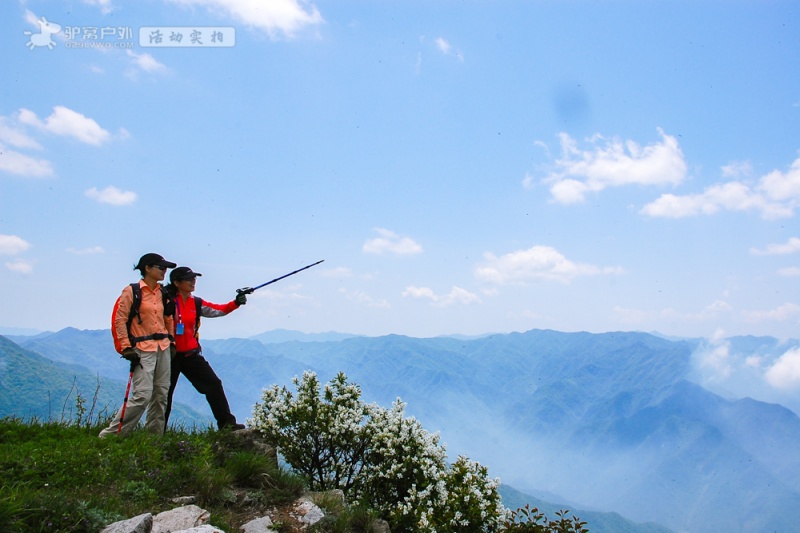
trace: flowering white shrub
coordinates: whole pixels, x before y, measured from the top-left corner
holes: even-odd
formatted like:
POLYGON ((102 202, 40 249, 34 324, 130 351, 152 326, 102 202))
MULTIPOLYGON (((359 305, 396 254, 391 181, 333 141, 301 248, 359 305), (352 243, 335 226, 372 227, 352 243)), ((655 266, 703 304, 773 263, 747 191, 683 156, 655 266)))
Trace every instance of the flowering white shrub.
POLYGON ((262 403, 256 403, 249 425, 261 431, 267 440, 280 451, 287 463, 308 479, 311 490, 326 490, 338 487, 347 492, 356 480, 358 472, 362 467, 369 440, 366 436, 364 423, 368 414, 368 409, 360 400, 361 391, 357 385, 348 384, 346 376, 341 373, 325 387, 324 396, 320 398, 320 384, 314 372, 306 371, 300 381, 297 377, 293 380, 297 389, 296 397, 285 387, 273 386, 262 393, 262 403))
POLYGON ((301 380, 295 377, 296 397, 287 388, 274 386, 263 391, 261 403, 256 404, 249 425, 261 431, 269 442, 278 448, 284 458, 294 469, 308 478, 312 490, 343 489, 350 501, 368 506, 389 520, 394 532, 497 532, 508 518, 497 491, 500 481, 488 478, 488 469, 460 455, 453 465, 447 465, 445 447, 439 443, 439 436, 426 431, 416 419, 404 415, 405 404, 398 399, 388 410, 374 404, 366 405, 360 399, 361 391, 358 385, 348 383, 346 375, 339 373, 326 387, 320 397, 320 384, 315 373, 306 371, 301 380))
POLYGON ((505 522, 508 517, 508 512, 501 504, 498 489, 500 484, 498 479, 490 479, 486 467, 463 456, 459 456, 446 473, 445 484, 448 488, 449 492, 446 505, 436 513, 441 522, 449 524, 448 530, 464 532, 497 531, 501 523, 505 522))

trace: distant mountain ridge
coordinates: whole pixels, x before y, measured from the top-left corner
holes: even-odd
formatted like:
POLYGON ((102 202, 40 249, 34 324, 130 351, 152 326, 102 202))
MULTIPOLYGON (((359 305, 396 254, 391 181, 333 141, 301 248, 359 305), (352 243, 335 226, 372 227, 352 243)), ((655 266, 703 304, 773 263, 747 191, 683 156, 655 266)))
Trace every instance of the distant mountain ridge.
POLYGON ((249 337, 249 339, 256 340, 263 343, 268 344, 296 341, 305 342, 326 342, 339 341, 353 337, 363 337, 361 335, 333 332, 311 333, 306 333, 294 330, 276 329, 249 337))
MULTIPOLYGON (((223 380, 234 411, 240 419, 247 417, 262 388, 275 384, 291 386, 291 378, 310 368, 325 382, 341 370, 362 387, 364 399, 387 405, 399 396, 407 405, 407 413, 420 419, 428 430, 439 431, 451 454, 466 454, 497 472, 505 483, 531 493, 548 492, 583 508, 614 511, 636 522, 656 522, 677 531, 792 531, 795 526, 792 514, 785 511, 800 506, 800 459, 794 451, 800 435, 800 419, 786 408, 748 399, 729 401, 690 381, 691 358, 702 342, 697 339, 673 340, 639 332, 563 333, 545 329, 468 339, 445 337, 421 339, 397 335, 378 337, 348 337, 340 340, 267 342, 251 339, 204 340, 204 353, 223 380)), ((41 353, 58 352, 62 358, 108 359, 108 340, 94 344, 96 332, 66 331, 28 341, 41 353), (105 355, 93 354, 101 343, 105 355)), ((757 345, 763 350, 781 344, 770 338, 734 338, 729 341, 736 350, 757 345)), ((177 390, 201 405, 205 401, 183 380, 177 390)))
MULTIPOLYGON (((440 430, 452 453, 464 453, 501 472, 501 478, 514 487, 543 489, 588 508, 613 510, 638 522, 657 522, 678 531, 787 531, 795 526, 780 510, 800 504, 796 477, 798 458, 791 452, 794 438, 800 438, 800 420, 782 407, 751 401, 729 402, 689 381, 690 361, 699 340, 668 340, 644 333, 616 332, 597 334, 536 330, 470 340, 447 338, 419 339, 395 335, 373 338, 351 338, 335 343, 286 343, 259 348, 260 356, 249 364, 251 373, 268 375, 273 358, 307 363, 295 366, 296 374, 305 366, 317 371, 325 381, 341 370, 362 387, 366 398, 384 405, 400 396, 408 405, 407 411, 420 419, 427 427, 440 430), (768 442, 783 442, 784 451, 759 445, 768 442), (737 429, 736 419, 748 425, 737 429)), ((248 353, 225 340, 205 344, 216 369, 248 353)), ((271 380, 281 384, 277 372, 271 380)))
MULTIPOLYGON (((68 328, 60 332, 48 335, 40 334, 30 338, 30 343, 36 348, 40 339, 54 336, 64 342, 60 349, 50 344, 44 352, 58 354, 57 358, 43 356, 35 350, 25 348, 5 337, 0 335, 0 417, 13 416, 43 420, 74 420, 77 416, 77 395, 82 398, 86 410, 85 417, 113 416, 124 397, 128 364, 114 353, 105 361, 103 355, 107 356, 110 333, 105 331, 103 347, 99 354, 94 351, 100 343, 101 331, 84 331, 68 328), (103 373, 98 371, 99 366, 103 368, 103 373)), ((192 426, 204 427, 213 423, 213 419, 190 408, 178 400, 173 407, 172 422, 192 426)))

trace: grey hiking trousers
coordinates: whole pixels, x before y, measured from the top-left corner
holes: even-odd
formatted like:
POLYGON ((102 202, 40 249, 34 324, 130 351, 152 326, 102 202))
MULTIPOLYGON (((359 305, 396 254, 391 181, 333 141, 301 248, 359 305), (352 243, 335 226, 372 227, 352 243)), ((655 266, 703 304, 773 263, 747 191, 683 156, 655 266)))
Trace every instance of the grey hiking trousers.
POLYGON ((158 349, 154 352, 146 352, 135 349, 139 353, 141 366, 136 366, 133 373, 131 391, 126 404, 118 410, 111 424, 100 432, 100 437, 116 434, 120 428, 120 419, 124 408, 124 420, 119 435, 125 435, 133 431, 146 411, 145 429, 156 434, 163 434, 165 425, 165 415, 168 393, 170 386, 170 351, 158 349))

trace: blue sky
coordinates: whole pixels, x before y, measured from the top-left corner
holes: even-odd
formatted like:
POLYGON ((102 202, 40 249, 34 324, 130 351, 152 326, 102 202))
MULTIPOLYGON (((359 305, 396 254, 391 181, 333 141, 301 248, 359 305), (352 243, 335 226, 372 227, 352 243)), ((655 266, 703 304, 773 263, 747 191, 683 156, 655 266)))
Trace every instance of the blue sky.
POLYGON ((228 317, 203 324, 206 337, 249 336, 273 329, 423 336, 551 329, 566 331, 654 330, 668 335, 716 337, 745 334, 797 337, 800 319, 800 4, 795 1, 518 1, 496 2, 415 1, 79 0, 64 2, 27 0, 0 3, 0 327, 47 330, 107 328, 112 303, 124 285, 138 278, 131 268, 141 254, 153 251, 202 273, 196 294, 219 303, 233 298, 236 288, 256 285, 324 258, 325 263, 254 293, 245 308, 228 317), (180 46, 150 46, 151 28, 196 30, 206 41, 191 47, 188 32, 180 46), (211 43, 215 30, 226 40, 211 43))

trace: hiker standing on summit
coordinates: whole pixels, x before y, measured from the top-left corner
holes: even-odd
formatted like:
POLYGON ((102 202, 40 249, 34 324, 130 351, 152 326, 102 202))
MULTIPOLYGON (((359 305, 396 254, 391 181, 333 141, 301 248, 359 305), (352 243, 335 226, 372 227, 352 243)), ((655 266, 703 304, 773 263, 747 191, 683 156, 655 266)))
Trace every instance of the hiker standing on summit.
POLYGON ((142 256, 134 269, 140 271, 142 278, 139 282, 126 286, 121 293, 113 317, 113 335, 123 357, 131 363, 131 382, 133 386, 132 396, 123 405, 109 426, 100 432, 100 437, 116 434, 125 435, 134 429, 146 410, 145 429, 156 434, 163 434, 170 381, 170 345, 172 341, 173 322, 171 307, 162 290, 161 284, 168 268, 174 268, 176 264, 165 260, 160 254, 149 253, 142 256))
POLYGON ((225 304, 215 304, 192 295, 196 285, 196 278, 202 274, 194 272, 189 267, 181 266, 171 271, 169 290, 175 298, 175 339, 176 353, 171 362, 171 381, 168 396, 165 420, 165 428, 168 421, 174 392, 181 373, 184 374, 198 392, 205 395, 219 429, 245 429, 244 425, 237 422, 235 417, 231 412, 221 381, 208 362, 202 355, 202 349, 199 342, 199 329, 201 316, 206 318, 225 316, 246 303, 246 295, 240 292, 235 299, 225 304))

